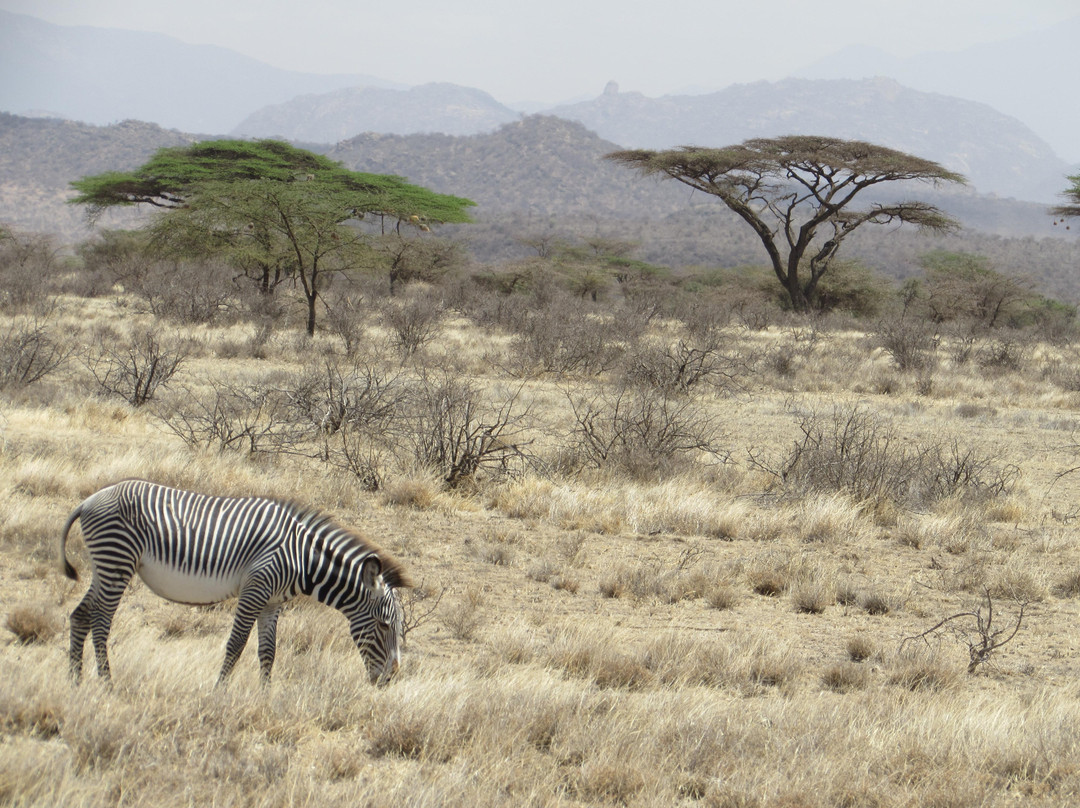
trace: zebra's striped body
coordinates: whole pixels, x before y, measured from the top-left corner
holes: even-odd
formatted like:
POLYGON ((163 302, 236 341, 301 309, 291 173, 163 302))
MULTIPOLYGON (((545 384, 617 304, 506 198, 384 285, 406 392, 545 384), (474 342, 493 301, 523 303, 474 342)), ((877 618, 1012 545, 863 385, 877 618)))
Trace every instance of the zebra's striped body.
POLYGON ((269 679, 276 649, 276 624, 283 603, 302 593, 344 612, 373 682, 386 683, 398 668, 404 619, 395 588, 410 585, 397 562, 377 547, 319 513, 288 502, 262 497, 239 498, 208 496, 138 480, 127 480, 100 490, 81 503, 69 517, 61 537, 60 553, 66 575, 75 580, 78 576, 66 557, 66 537, 77 518, 80 522, 93 569, 89 591, 71 615, 70 665, 73 677, 80 678, 86 633, 92 633, 99 675, 110 677, 106 642, 117 605, 132 576, 137 573, 153 592, 172 601, 204 605, 235 597, 239 598, 219 681, 226 679, 241 653, 254 626, 258 624, 258 652, 263 678, 269 679))

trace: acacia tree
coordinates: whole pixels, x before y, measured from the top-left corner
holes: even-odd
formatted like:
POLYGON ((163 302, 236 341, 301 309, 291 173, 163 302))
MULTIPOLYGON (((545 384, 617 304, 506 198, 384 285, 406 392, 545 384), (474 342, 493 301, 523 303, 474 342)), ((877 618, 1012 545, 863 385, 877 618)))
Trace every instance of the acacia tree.
POLYGON ((70 201, 87 206, 92 219, 109 207, 145 204, 165 211, 147 226, 158 249, 186 254, 220 255, 257 282, 267 294, 286 279, 301 288, 307 307, 307 332, 314 335, 318 302, 327 275, 364 266, 368 236, 351 224, 371 214, 429 230, 431 224, 470 221, 465 209, 474 204, 468 199, 437 193, 411 184, 400 177, 353 172, 327 158, 277 141, 218 140, 159 150, 146 164, 131 172, 112 172, 83 178, 70 184, 80 193, 70 201))
POLYGON ((1068 200, 1067 204, 1054 207, 1050 210, 1050 214, 1055 217, 1059 217, 1063 220, 1069 218, 1080 216, 1080 174, 1067 177, 1073 185, 1061 194, 1068 200))
POLYGON ((862 224, 908 223, 931 230, 944 231, 958 228, 958 223, 927 202, 873 202, 858 210, 853 203, 859 193, 888 182, 915 181, 965 183, 963 176, 925 159, 870 143, 817 136, 788 136, 770 139, 758 138, 722 148, 686 146, 670 150, 628 150, 609 153, 605 158, 647 174, 671 178, 719 199, 753 229, 765 248, 776 276, 786 291, 795 310, 806 310, 814 298, 820 280, 836 257, 844 240, 862 224))

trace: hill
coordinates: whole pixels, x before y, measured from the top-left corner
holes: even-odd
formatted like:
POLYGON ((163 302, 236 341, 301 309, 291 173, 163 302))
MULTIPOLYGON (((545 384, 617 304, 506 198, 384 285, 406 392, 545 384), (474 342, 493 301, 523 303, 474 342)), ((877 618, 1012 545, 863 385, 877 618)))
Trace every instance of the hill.
POLYGON ((1015 116, 1036 131, 1062 157, 1071 162, 1080 161, 1080 142, 1075 135, 1080 128, 1080 105, 1077 101, 1077 86, 1068 77, 1075 74, 1076 42, 1080 40, 1080 15, 1049 28, 1003 40, 953 51, 922 53, 906 57, 894 56, 877 47, 854 45, 824 57, 798 73, 798 77, 818 79, 853 79, 888 76, 911 88, 983 102, 1008 115, 1015 116))
POLYGON ((580 122, 603 137, 628 148, 667 148, 686 144, 722 146, 752 137, 772 137, 790 134, 822 134, 845 138, 866 140, 931 159, 966 175, 978 191, 1051 204, 1064 186, 1068 167, 1028 126, 981 103, 909 89, 889 79, 853 80, 789 80, 738 85, 710 94, 650 98, 638 93, 621 93, 613 83, 596 99, 551 109, 547 113, 580 122))
POLYGON ((303 95, 281 104, 265 107, 251 114, 232 130, 233 135, 259 137, 281 137, 292 140, 331 143, 352 137, 362 132, 413 133, 440 133, 452 135, 465 135, 492 130, 503 124, 517 119, 520 115, 481 90, 444 83, 431 83, 404 90, 369 87, 351 87, 328 93, 303 95))
POLYGON ((300 95, 362 85, 394 86, 388 82, 365 75, 314 75, 278 69, 225 48, 189 44, 164 35, 81 26, 62 26, 0 10, 0 109, 16 113, 44 113, 101 125, 132 118, 155 122, 164 127, 204 133, 227 133, 247 112, 300 95))
MULTIPOLYGON (((134 168, 144 162, 159 148, 182 145, 195 141, 195 137, 137 121, 126 121, 103 127, 72 121, 25 117, 0 113, 0 221, 23 230, 58 234, 64 241, 75 241, 86 237, 85 212, 64 203, 72 195, 68 183, 84 175, 134 168)), ((132 220, 132 212, 110 213, 106 221, 113 226, 132 220)))
POLYGON ((600 158, 619 147, 576 123, 549 116, 530 116, 489 133, 462 137, 439 135, 387 135, 368 133, 341 142, 326 151, 327 155, 354 170, 407 175, 410 180, 433 189, 447 188, 478 203, 477 215, 482 218, 511 212, 543 216, 588 216, 594 219, 640 215, 643 211, 670 212, 684 204, 687 194, 674 185, 643 182, 631 173, 600 158))

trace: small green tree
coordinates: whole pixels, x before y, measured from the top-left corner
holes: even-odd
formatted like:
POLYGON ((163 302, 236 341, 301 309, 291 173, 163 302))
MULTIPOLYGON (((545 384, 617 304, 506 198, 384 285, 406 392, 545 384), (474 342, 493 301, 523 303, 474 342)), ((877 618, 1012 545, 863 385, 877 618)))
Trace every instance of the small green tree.
POLYGON ((986 328, 992 328, 1003 323, 1026 305, 1031 296, 1029 285, 995 270, 987 257, 968 253, 936 250, 919 257, 925 276, 915 291, 928 310, 930 319, 939 323, 961 319, 970 321, 986 328))
POLYGON ((874 144, 817 136, 790 136, 772 139, 760 138, 718 149, 687 146, 665 151, 631 150, 609 153, 606 158, 646 174, 671 178, 718 198, 752 228, 764 246, 774 272, 797 311, 808 309, 822 280, 846 238, 863 224, 911 224, 938 232, 958 227, 957 222, 926 202, 873 202, 858 210, 853 203, 860 193, 887 183, 918 180, 934 183, 946 182, 963 183, 965 178, 931 161, 874 144))
POLYGON ((353 172, 327 158, 278 141, 215 140, 160 150, 146 164, 131 172, 112 172, 83 178, 72 183, 78 194, 70 201, 87 206, 91 220, 108 207, 146 204, 167 211, 150 225, 156 248, 191 255, 219 255, 255 279, 262 290, 268 292, 287 279, 302 289, 307 308, 307 332, 314 335, 318 300, 328 275, 364 266, 368 237, 351 223, 372 215, 429 229, 431 224, 469 221, 466 209, 474 204, 466 199, 437 193, 409 183, 400 177, 353 172))

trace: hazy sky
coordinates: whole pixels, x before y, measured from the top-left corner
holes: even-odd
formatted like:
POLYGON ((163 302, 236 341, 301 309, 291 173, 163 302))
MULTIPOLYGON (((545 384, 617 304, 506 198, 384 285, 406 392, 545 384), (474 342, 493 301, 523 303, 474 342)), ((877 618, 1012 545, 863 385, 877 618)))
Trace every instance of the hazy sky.
POLYGON ((849 44, 875 45, 902 56, 933 50, 954 50, 1043 28, 1080 13, 1080 0, 903 0, 883 3, 864 0, 647 0, 550 0, 517 4, 511 0, 405 0, 377 3, 347 0, 0 0, 0 8, 60 24, 120 28, 164 33, 190 43, 221 45, 281 68, 320 73, 364 73, 405 84, 446 81, 486 90, 504 103, 527 101, 552 103, 576 97, 597 95, 608 80, 616 80, 623 91, 636 90, 652 96, 687 90, 720 89, 734 82, 777 80, 849 44))

